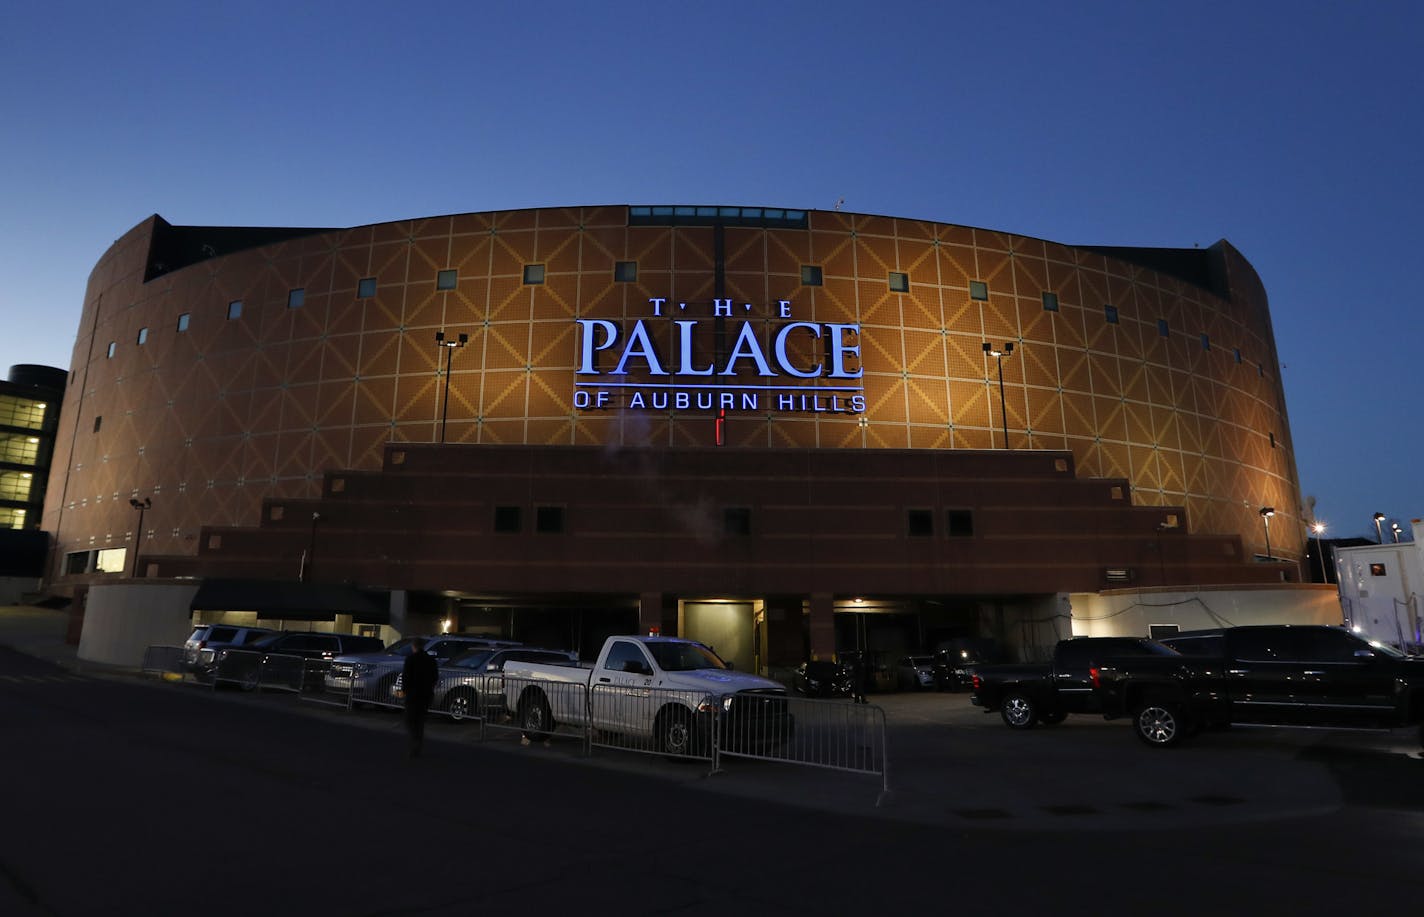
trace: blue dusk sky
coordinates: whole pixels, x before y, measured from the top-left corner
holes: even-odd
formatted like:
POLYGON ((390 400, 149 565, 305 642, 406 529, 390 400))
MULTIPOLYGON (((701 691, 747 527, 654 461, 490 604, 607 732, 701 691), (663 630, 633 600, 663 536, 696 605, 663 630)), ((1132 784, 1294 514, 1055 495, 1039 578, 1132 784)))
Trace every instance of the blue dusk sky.
POLYGON ((1301 486, 1334 536, 1373 534, 1373 511, 1405 521, 1424 514, 1424 411, 1420 411, 1421 309, 1414 270, 1420 259, 1424 4, 1409 2, 839 2, 342 2, 53 2, 12 2, 0 22, 0 290, 0 369, 22 362, 68 367, 88 273, 112 241, 154 212, 177 225, 348 226, 438 214, 553 205, 691 203, 850 210, 984 227, 1072 244, 1189 247, 1228 239, 1254 264, 1269 291, 1301 486))

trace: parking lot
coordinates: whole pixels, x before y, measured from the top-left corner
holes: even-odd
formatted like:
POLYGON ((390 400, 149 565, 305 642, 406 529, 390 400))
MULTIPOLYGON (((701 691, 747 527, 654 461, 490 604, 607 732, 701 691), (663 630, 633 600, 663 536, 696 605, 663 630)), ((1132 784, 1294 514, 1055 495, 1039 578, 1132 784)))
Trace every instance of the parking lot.
MULTIPOLYGON (((1327 813, 1349 804, 1408 809, 1424 808, 1424 767, 1416 729, 1370 732, 1238 728, 1201 734, 1182 748, 1164 750, 1142 746, 1125 722, 1075 715, 1062 724, 1021 731, 1006 728, 998 716, 972 707, 968 693, 910 692, 870 694, 870 704, 884 711, 887 734, 887 795, 878 777, 824 771, 776 761, 722 758, 714 774, 705 762, 671 762, 662 758, 619 753, 615 747, 588 749, 565 733, 546 743, 523 742, 517 729, 489 728, 432 714, 427 738, 433 743, 478 745, 505 753, 562 760, 572 767, 592 767, 656 777, 691 789, 873 817, 987 830, 1156 830, 1327 813)), ((394 709, 346 709, 284 692, 242 692, 217 691, 213 702, 258 703, 391 733, 390 742, 400 741, 401 719, 394 709)), ((207 686, 173 684, 173 690, 212 691, 207 686)))

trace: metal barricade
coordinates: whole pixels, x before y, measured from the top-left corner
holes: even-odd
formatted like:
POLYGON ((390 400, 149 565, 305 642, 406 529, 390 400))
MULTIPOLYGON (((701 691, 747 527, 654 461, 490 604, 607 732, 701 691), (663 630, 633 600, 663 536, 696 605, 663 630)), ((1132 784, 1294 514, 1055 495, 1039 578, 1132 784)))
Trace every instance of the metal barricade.
POLYGON ((331 660, 323 659, 305 659, 298 691, 298 697, 302 700, 350 708, 350 694, 328 691, 326 685, 333 664, 331 660))
POLYGON ((443 670, 435 687, 430 712, 458 722, 467 721, 503 727, 508 725, 503 676, 497 672, 470 672, 463 674, 450 674, 443 670))
POLYGON ((581 682, 560 682, 542 679, 505 675, 500 678, 503 690, 497 714, 493 698, 480 722, 482 740, 488 729, 519 732, 526 744, 534 742, 546 743, 555 738, 576 738, 582 742, 584 753, 588 753, 591 733, 588 716, 589 694, 587 685, 581 682))
POLYGON ((640 753, 715 762, 718 726, 718 700, 706 692, 632 685, 596 684, 589 690, 589 711, 590 745, 640 753))
POLYGON ((722 697, 719 707, 718 755, 766 760, 881 777, 882 797, 889 792, 887 730, 884 710, 878 706, 835 700, 822 700, 767 693, 746 692, 722 697))
POLYGON ((343 661, 338 659, 327 662, 321 671, 320 677, 302 697, 307 700, 350 708, 372 706, 400 709, 403 705, 402 699, 394 691, 403 666, 402 661, 384 662, 343 661))
POLYGON ((151 645, 146 647, 141 665, 141 674, 164 676, 177 675, 180 679, 186 670, 185 659, 185 646, 151 645))
POLYGON ((224 684, 235 685, 246 691, 256 690, 260 684, 263 653, 258 652, 230 649, 217 652, 211 670, 211 685, 215 690, 224 684))

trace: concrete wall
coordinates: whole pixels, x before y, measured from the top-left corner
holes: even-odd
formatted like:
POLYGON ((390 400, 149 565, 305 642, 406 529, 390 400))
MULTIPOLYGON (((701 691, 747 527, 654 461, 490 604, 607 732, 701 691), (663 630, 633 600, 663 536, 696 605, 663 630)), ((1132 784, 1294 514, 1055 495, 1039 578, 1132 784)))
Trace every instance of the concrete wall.
POLYGON ((0 577, 0 606, 19 604, 23 596, 39 592, 41 587, 41 579, 31 577, 0 577))
POLYGON ((1072 633, 1076 636, 1148 636, 1152 625, 1175 625, 1182 631, 1198 629, 1256 624, 1343 624, 1343 618, 1337 592, 1333 586, 1320 584, 1296 584, 1277 587, 1242 588, 1238 587, 1202 588, 1183 590, 1123 590, 1093 594, 1074 594, 1067 597, 1072 616, 1072 633))
POLYGON ((198 587, 197 583, 150 584, 133 582, 92 586, 89 590, 78 654, 80 660, 116 665, 137 667, 142 664, 145 649, 151 645, 181 645, 192 631, 190 605, 198 587))

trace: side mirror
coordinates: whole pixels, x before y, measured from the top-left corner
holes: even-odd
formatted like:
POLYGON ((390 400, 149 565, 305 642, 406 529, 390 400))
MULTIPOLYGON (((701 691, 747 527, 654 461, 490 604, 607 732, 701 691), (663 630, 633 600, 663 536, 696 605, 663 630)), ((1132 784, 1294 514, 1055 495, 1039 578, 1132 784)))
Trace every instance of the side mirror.
POLYGON ((734 670, 735 668, 734 663, 730 661, 725 661, 725 665, 727 670, 734 670))
POLYGON ((1376 655, 1374 651, 1369 649, 1357 649, 1354 653, 1355 658, 1363 660, 1371 660, 1376 658, 1376 655))

